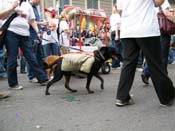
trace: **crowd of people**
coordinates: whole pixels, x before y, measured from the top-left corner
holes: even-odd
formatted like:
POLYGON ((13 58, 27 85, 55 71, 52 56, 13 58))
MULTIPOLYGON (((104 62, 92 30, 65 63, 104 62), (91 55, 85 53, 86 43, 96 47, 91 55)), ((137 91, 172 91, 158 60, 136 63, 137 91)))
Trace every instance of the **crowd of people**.
MULTIPOLYGON (((136 68, 138 67, 143 69, 141 76, 142 80, 145 84, 149 84, 149 78, 151 78, 161 105, 165 105, 166 106, 172 104, 175 94, 173 83, 168 76, 168 64, 175 62, 175 36, 172 36, 160 33, 157 16, 160 5, 165 15, 165 16, 175 23, 175 15, 170 12, 171 7, 168 0, 135 0, 129 1, 117 0, 117 3, 114 5, 113 12, 109 20, 110 28, 108 32, 110 32, 110 43, 109 45, 115 48, 117 52, 120 52, 123 57, 123 61, 113 60, 112 63, 112 68, 114 69, 122 67, 117 91, 115 104, 118 106, 123 106, 134 103, 131 97, 130 92, 134 79, 136 68)), ((60 55, 64 53, 69 44, 76 45, 70 38, 78 36, 77 32, 69 30, 69 26, 65 15, 60 14, 59 19, 56 17, 57 13, 55 9, 50 7, 43 10, 46 20, 41 20, 37 7, 40 3, 40 0, 23 0, 20 6, 18 0, 13 1, 6 3, 9 6, 0 5, 0 18, 2 24, 14 11, 18 12, 18 16, 13 20, 8 28, 5 41, 5 47, 0 52, 0 78, 7 77, 10 89, 20 90, 24 87, 18 83, 17 68, 18 64, 17 60, 20 56, 20 73, 26 73, 25 69, 25 65, 27 65, 27 74, 30 82, 36 82, 42 85, 46 85, 48 81, 47 73, 45 71, 43 67, 43 62, 46 57, 50 55, 60 55), (4 62, 5 52, 7 56, 7 60, 6 71, 4 68, 4 62)), ((98 35, 91 31, 82 31, 82 36, 87 37, 99 37, 103 42, 104 38, 104 28, 100 28, 98 35)), ((0 92, 0 99, 9 96, 9 92, 0 92)))

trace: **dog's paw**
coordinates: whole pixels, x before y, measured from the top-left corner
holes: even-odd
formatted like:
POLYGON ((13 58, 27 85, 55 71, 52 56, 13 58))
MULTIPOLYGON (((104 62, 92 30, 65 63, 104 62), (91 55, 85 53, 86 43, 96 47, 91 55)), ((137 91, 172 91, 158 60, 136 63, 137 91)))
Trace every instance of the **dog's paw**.
POLYGON ((50 95, 50 93, 49 92, 45 92, 45 95, 50 95))
POLYGON ((70 92, 76 93, 77 91, 78 90, 73 90, 70 92))
POLYGON ((88 92, 89 94, 93 94, 95 92, 90 90, 88 92))

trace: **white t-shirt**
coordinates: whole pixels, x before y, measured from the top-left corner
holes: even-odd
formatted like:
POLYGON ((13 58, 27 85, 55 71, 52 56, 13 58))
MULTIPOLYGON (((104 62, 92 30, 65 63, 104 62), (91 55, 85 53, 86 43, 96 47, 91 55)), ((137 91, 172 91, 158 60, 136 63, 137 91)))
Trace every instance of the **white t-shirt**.
POLYGON ((120 37, 123 38, 138 38, 156 36, 160 36, 160 32, 158 22, 157 16, 154 5, 153 0, 117 0, 117 8, 121 10, 122 10, 121 21, 120 31, 121 31, 120 37))
MULTIPOLYGON (((13 32, 19 35, 25 36, 29 36, 30 32, 29 34, 29 26, 28 21, 32 19, 35 19, 35 16, 32 8, 29 2, 22 2, 21 6, 17 8, 20 10, 21 10, 23 15, 20 15, 13 19, 13 21, 11 22, 9 27, 8 30, 13 32)), ((6 5, 9 3, 4 3, 4 5, 6 5)))
MULTIPOLYGON (((49 44, 50 43, 54 43, 58 42, 57 32, 57 28, 59 27, 55 27, 51 32, 50 36, 49 34, 48 36, 47 32, 45 32, 43 33, 43 37, 44 39, 42 41, 42 45, 49 44)), ((54 20, 56 24, 57 26, 58 24, 58 19, 54 19, 54 20)))
POLYGON ((59 31, 60 31, 60 38, 59 37, 60 45, 63 45, 63 46, 69 46, 69 36, 68 36, 68 33, 65 32, 62 32, 62 31, 66 30, 66 29, 69 30, 69 26, 68 26, 68 23, 65 20, 62 20, 60 21, 60 28, 59 31), (61 32, 62 32, 62 33, 61 32))
POLYGON ((120 20, 120 15, 117 13, 113 14, 110 16, 110 19, 111 31, 115 31, 117 28, 117 24, 120 24, 121 18, 120 20))

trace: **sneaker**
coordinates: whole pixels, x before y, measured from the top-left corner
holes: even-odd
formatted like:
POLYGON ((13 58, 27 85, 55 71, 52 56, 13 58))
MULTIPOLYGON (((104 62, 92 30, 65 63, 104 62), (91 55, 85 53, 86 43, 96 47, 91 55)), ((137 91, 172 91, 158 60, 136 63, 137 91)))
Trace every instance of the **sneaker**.
POLYGON ((143 74, 141 74, 141 76, 143 83, 145 83, 147 86, 149 83, 149 77, 143 74))
POLYGON ((116 101, 115 105, 118 106, 123 106, 130 105, 134 104, 134 100, 132 98, 127 101, 125 101, 125 102, 118 99, 116 99, 116 101))
POLYGON ((143 68, 136 68, 136 71, 141 72, 143 71, 143 68))
POLYGON ((6 98, 10 96, 10 92, 6 91, 2 92, 0 92, 0 99, 2 99, 6 98))
POLYGON ((34 79, 29 80, 29 82, 34 83, 38 83, 38 79, 36 78, 32 78, 34 79))
POLYGON ((0 80, 8 79, 7 78, 7 76, 0 76, 0 80))
POLYGON ((11 88, 11 89, 18 90, 22 90, 23 88, 23 86, 17 85, 12 87, 11 88))
POLYGON ((166 104, 164 104, 160 103, 160 107, 168 107, 172 105, 173 105, 174 98, 171 100, 166 104))

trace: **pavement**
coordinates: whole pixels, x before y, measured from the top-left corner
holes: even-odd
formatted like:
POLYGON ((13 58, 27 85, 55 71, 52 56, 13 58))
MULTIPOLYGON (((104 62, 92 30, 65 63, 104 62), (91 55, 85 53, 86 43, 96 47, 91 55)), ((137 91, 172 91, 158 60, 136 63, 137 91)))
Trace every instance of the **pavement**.
MULTIPOLYGON (((15 90, 10 90, 11 96, 6 99, 0 100, 0 131, 175 131, 175 104, 169 107, 160 107, 159 102, 152 84, 151 82, 149 86, 145 86, 142 82, 140 76, 141 73, 137 71, 131 92, 135 101, 134 105, 123 107, 115 107, 115 101, 116 91, 119 79, 120 74, 120 70, 112 70, 110 74, 102 75, 105 81, 104 86, 104 90, 100 90, 100 82, 95 78, 93 78, 90 88, 96 92, 93 94, 88 94, 85 87, 86 79, 82 79, 74 77, 72 77, 70 84, 71 87, 76 89, 79 91, 76 93, 71 93, 64 88, 64 79, 54 84, 50 89, 51 96, 44 96, 45 87, 40 85, 36 83, 29 83, 26 74, 18 74, 19 83, 24 86, 24 90, 13 91, 15 90)), ((175 84, 175 65, 168 65, 169 75, 175 84)), ((0 91, 8 90, 7 78, 0 81, 0 91)))

